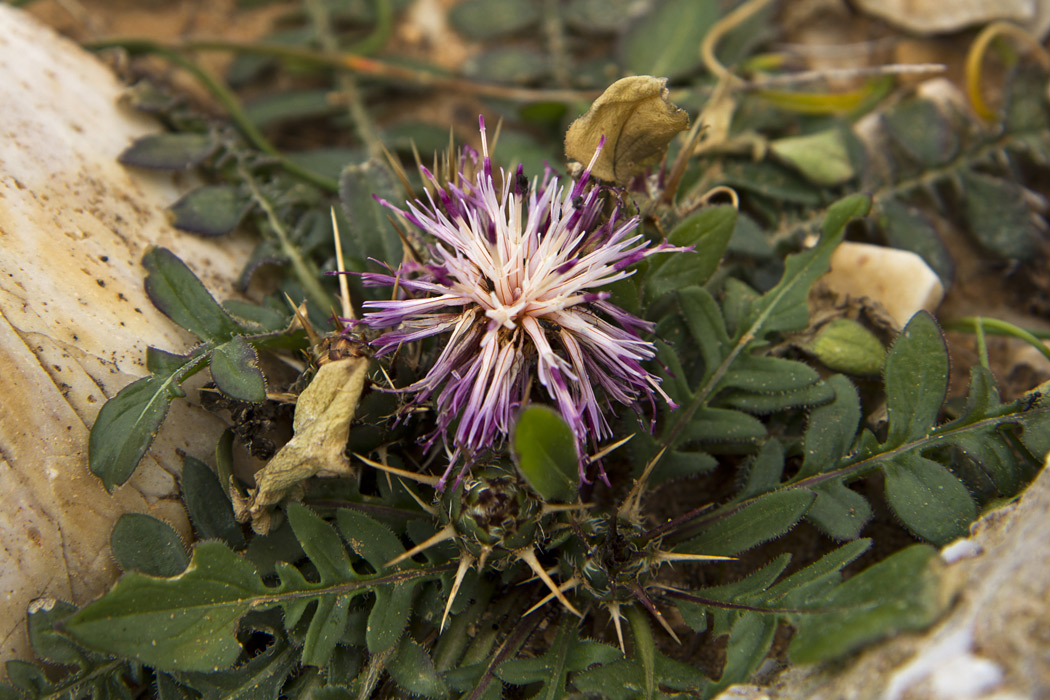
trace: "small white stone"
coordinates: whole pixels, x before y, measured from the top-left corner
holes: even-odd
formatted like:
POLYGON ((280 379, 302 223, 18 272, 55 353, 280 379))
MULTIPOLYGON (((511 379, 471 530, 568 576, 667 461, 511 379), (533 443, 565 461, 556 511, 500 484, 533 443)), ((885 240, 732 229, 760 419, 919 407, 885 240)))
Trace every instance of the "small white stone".
POLYGON ((943 299, 944 289, 938 277, 922 258, 911 252, 863 243, 842 242, 831 257, 831 269, 822 279, 828 288, 840 295, 856 298, 865 297, 882 305, 900 327, 904 327, 912 316, 920 310, 933 311, 943 299))
POLYGON ((999 665, 988 659, 968 653, 954 657, 939 667, 931 675, 931 685, 936 697, 946 700, 971 700, 984 696, 1003 682, 1003 671, 999 665))
POLYGON ((960 538, 950 543, 941 549, 941 558, 948 564, 954 563, 958 561, 975 557, 983 553, 983 549, 979 543, 975 540, 970 538, 960 538))

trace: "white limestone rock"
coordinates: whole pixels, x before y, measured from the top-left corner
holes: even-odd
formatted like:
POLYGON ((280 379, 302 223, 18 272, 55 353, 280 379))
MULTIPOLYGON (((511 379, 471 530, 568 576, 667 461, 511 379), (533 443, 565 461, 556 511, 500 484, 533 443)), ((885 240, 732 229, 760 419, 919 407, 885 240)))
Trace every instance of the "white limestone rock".
POLYGON ((922 258, 912 252, 868 244, 847 241, 839 245, 831 259, 831 270, 821 279, 826 287, 839 295, 857 299, 866 298, 881 305, 902 329, 914 314, 921 310, 934 311, 944 297, 943 285, 938 277, 922 258))
POLYGON ((0 3, 0 197, 0 543, 0 661, 29 655, 24 619, 27 604, 40 595, 82 603, 103 592, 118 574, 107 547, 112 524, 124 511, 148 512, 169 522, 185 535, 190 531, 174 479, 183 462, 177 450, 207 459, 224 425, 214 416, 178 401, 153 449, 133 478, 111 496, 87 469, 87 432, 104 402, 133 380, 145 375, 144 354, 147 345, 183 352, 194 340, 152 307, 143 290, 142 254, 153 244, 175 250, 220 298, 227 296, 251 245, 248 239, 203 240, 172 230, 164 211, 182 192, 171 176, 127 171, 115 159, 135 138, 160 130, 154 122, 117 106, 122 87, 102 62, 20 11, 0 3))

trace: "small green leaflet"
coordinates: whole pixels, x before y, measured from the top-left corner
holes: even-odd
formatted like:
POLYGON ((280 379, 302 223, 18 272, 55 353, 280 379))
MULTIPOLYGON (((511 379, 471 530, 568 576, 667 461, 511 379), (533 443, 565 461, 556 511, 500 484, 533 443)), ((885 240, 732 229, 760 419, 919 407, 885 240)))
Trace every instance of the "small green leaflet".
POLYGON ((575 500, 578 483, 578 466, 576 440, 570 427, 558 413, 544 406, 533 403, 522 410, 514 427, 512 441, 514 461, 522 475, 532 488, 547 501, 566 503, 575 500))

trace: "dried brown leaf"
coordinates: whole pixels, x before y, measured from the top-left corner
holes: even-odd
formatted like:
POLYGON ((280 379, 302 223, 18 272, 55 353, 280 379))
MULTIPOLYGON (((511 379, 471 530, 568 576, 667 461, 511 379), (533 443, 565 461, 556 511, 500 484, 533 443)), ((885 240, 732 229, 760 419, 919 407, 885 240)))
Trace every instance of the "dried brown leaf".
POLYGON ((596 177, 622 185, 662 160, 670 140, 690 126, 687 113, 669 101, 665 78, 656 78, 652 76, 633 76, 616 81, 594 102, 586 114, 574 121, 566 134, 565 145, 567 158, 588 164, 597 149, 601 138, 605 136, 606 142, 591 171, 596 177))

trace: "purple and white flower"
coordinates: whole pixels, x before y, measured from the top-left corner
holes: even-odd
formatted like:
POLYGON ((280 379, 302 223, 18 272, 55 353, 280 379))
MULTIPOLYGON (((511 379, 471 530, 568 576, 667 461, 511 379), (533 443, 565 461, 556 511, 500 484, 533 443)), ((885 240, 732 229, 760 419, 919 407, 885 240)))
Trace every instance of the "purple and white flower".
POLYGON ((591 163, 575 184, 563 185, 549 174, 528 182, 519 166, 514 177, 502 172, 502 185, 497 191, 482 118, 482 162, 472 179, 464 176, 443 186, 424 167, 423 174, 434 184, 425 201, 408 202, 403 210, 380 199, 426 235, 427 262, 405 262, 395 273, 363 273, 366 286, 390 285, 403 291, 396 300, 365 302, 364 325, 389 330, 372 343, 378 357, 407 343, 436 335, 449 335, 444 347, 424 378, 398 391, 414 394, 411 406, 432 403, 437 425, 426 446, 444 435, 450 463, 439 485, 444 486, 455 464, 468 463, 499 444, 510 430, 518 408, 530 400, 536 379, 576 435, 581 481, 587 481, 584 447, 612 436, 606 413, 615 404, 633 405, 658 394, 671 403, 656 377, 642 366, 655 355, 654 346, 638 334, 652 330, 652 325, 612 304, 604 287, 633 274, 632 265, 654 253, 681 250, 664 243, 653 246, 637 232, 638 217, 621 220, 618 207, 604 219, 601 188, 590 183, 591 163))

